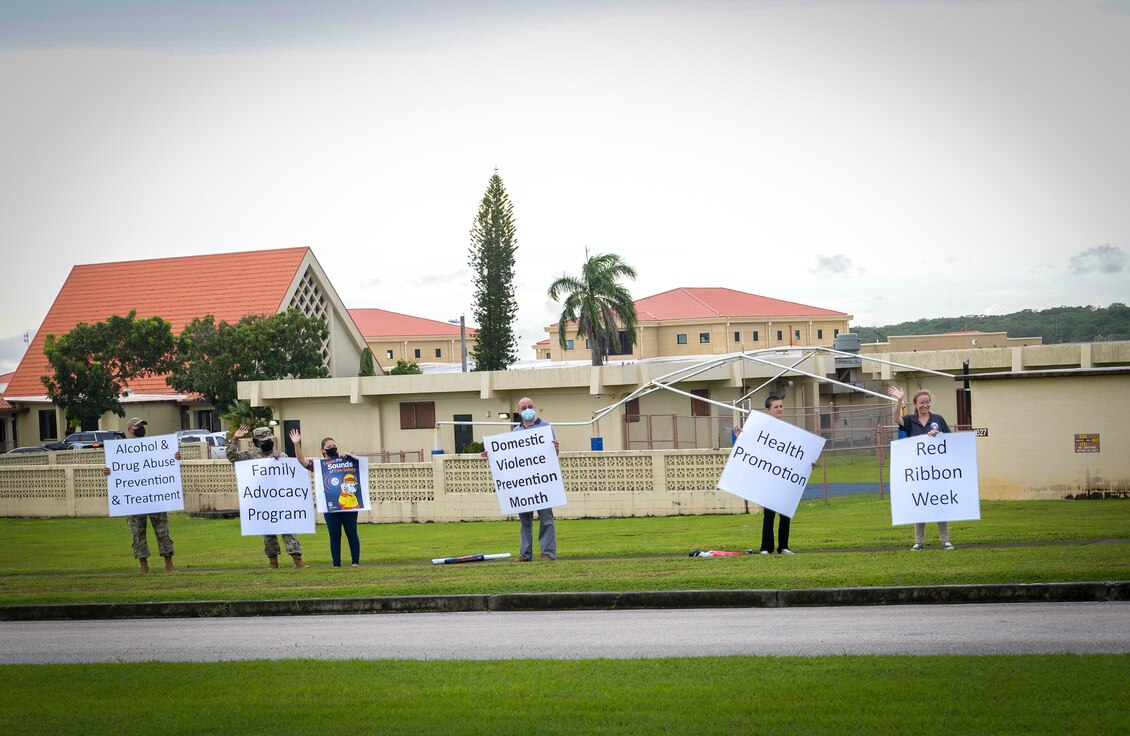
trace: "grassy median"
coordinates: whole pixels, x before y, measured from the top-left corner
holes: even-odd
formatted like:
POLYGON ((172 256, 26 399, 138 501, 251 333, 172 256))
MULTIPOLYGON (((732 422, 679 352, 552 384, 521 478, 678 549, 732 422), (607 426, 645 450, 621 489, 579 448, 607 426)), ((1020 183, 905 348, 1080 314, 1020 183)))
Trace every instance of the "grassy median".
POLYGON ((558 520, 559 560, 554 563, 515 564, 509 561, 432 566, 431 558, 477 553, 516 552, 518 523, 509 521, 450 524, 362 524, 362 568, 331 568, 325 527, 302 537, 307 568, 267 569, 259 537, 240 537, 238 520, 197 519, 181 514, 169 515, 179 574, 165 574, 157 557, 150 575, 139 575, 130 551, 128 532, 123 519, 0 519, 0 596, 5 604, 218 600, 559 591, 720 590, 727 589, 1097 581, 1130 579, 1130 504, 1124 501, 982 502, 982 520, 950 524, 956 552, 939 551, 934 526, 928 526, 928 550, 910 553, 911 528, 890 526, 889 503, 864 495, 804 503, 793 521, 793 556, 688 557, 692 550, 744 550, 759 547, 761 516, 751 515, 575 520, 558 520))

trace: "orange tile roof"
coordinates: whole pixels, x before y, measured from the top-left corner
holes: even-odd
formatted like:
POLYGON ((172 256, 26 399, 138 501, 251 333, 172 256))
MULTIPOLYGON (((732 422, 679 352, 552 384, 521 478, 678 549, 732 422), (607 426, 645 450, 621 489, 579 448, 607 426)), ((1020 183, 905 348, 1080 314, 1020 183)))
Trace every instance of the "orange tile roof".
POLYGON ((846 313, 776 299, 720 287, 702 288, 678 288, 640 299, 635 302, 639 321, 734 317, 827 316, 848 317, 846 313))
MULTIPOLYGON (((95 322, 136 309, 138 317, 159 316, 170 322, 174 334, 179 334, 192 319, 211 314, 219 321, 235 322, 249 314, 276 314, 289 292, 289 288, 309 247, 279 249, 81 265, 73 267, 4 393, 9 398, 45 396, 46 391, 39 377, 51 371, 43 350, 47 334, 63 335, 82 322, 95 322)), ((164 377, 149 377, 130 384, 135 393, 154 394, 176 394, 165 384, 164 377)))
MULTIPOLYGON (((361 333, 367 340, 388 337, 423 336, 441 335, 447 337, 453 336, 458 337, 460 333, 460 327, 458 323, 453 324, 436 320, 412 316, 375 308, 360 308, 348 310, 361 333)), ((474 328, 466 326, 466 335, 473 335, 478 331, 474 328)))

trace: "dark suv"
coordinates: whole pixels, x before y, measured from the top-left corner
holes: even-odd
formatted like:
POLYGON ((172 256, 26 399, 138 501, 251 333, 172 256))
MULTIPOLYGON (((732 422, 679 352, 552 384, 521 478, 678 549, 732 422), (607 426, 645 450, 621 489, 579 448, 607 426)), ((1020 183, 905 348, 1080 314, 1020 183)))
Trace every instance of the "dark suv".
POLYGON ((121 431, 96 430, 79 432, 68 435, 62 442, 45 443, 43 446, 50 450, 61 450, 95 448, 101 448, 106 439, 125 439, 126 435, 121 431))

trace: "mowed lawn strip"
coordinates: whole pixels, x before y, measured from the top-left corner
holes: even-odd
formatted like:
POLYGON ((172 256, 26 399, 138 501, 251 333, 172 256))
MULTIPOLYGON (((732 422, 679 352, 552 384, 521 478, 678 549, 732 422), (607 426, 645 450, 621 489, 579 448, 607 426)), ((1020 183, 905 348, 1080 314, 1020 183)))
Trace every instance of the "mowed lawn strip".
POLYGON ((135 734, 139 732, 180 734, 257 733, 318 735, 343 733, 420 734, 747 734, 769 729, 786 733, 965 734, 1123 733, 1130 718, 1130 700, 1116 696, 1130 687, 1130 655, 1026 656, 727 657, 631 660, 395 661, 284 661, 0 666, 0 731, 8 736, 55 734, 135 734))
POLYGON ((230 600, 522 592, 769 589, 874 586, 1110 581, 1130 578, 1130 503, 1124 501, 982 502, 982 520, 951 523, 951 535, 959 550, 942 553, 932 523, 927 529, 928 550, 910 553, 911 527, 891 527, 888 503, 866 495, 803 503, 793 523, 793 556, 688 557, 690 550, 757 550, 762 516, 756 514, 616 519, 558 520, 559 561, 518 564, 508 561, 432 566, 431 558, 477 553, 510 552, 516 555, 517 523, 512 521, 460 523, 361 525, 363 567, 331 568, 325 527, 302 537, 308 570, 295 570, 284 556, 280 570, 268 570, 259 537, 240 537, 238 520, 197 519, 180 513, 169 515, 181 573, 165 574, 158 558, 152 574, 139 575, 130 551, 128 530, 123 519, 0 519, 0 599, 6 605, 41 603, 100 603, 187 600, 230 600))

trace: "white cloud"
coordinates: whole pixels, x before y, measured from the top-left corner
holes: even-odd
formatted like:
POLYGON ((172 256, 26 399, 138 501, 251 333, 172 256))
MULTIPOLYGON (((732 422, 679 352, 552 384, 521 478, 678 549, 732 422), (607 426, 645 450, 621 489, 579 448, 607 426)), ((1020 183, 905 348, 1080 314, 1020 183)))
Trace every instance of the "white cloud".
POLYGON ((1078 274, 1099 273, 1108 274, 1119 273, 1123 271, 1127 262, 1127 255, 1120 247, 1103 244, 1086 250, 1071 258, 1070 265, 1071 270, 1078 274))

